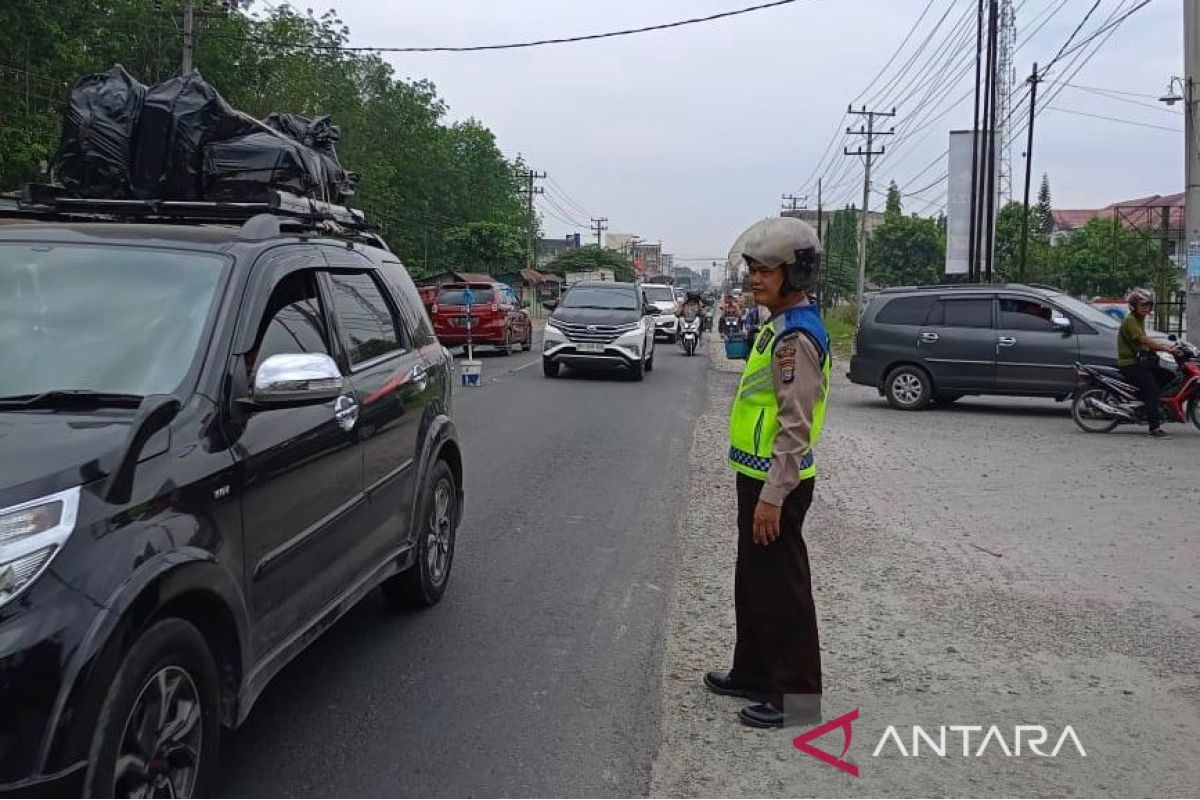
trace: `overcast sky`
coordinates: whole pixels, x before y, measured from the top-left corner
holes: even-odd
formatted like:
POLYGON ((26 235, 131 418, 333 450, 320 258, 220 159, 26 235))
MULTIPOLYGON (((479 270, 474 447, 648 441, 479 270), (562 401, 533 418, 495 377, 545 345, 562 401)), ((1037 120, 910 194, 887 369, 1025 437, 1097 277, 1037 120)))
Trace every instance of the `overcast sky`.
MULTIPOLYGON (((809 191, 815 207, 815 180, 808 182, 835 134, 844 129, 846 105, 869 88, 878 109, 899 105, 898 134, 884 142, 890 151, 877 165, 875 186, 882 191, 893 178, 905 192, 923 189, 944 174, 948 131, 971 127, 972 96, 953 106, 951 101, 970 91, 973 75, 974 23, 952 66, 908 87, 917 70, 900 70, 945 14, 945 20, 914 64, 919 67, 935 53, 976 0, 801 0, 793 4, 709 23, 620 38, 523 50, 460 54, 403 54, 386 56, 401 77, 432 79, 456 119, 475 116, 494 131, 503 150, 550 174, 545 190, 561 211, 541 200, 546 234, 587 233, 588 215, 608 217, 611 232, 633 232, 684 258, 722 258, 738 233, 753 220, 778 212, 781 193, 809 191), (918 132, 905 134, 903 125, 927 124, 928 109, 951 111, 918 132), (890 67, 883 69, 912 29, 913 35, 890 67), (921 99, 953 87, 941 102, 921 99)), ((1182 0, 1155 0, 1124 23, 1077 75, 1065 57, 1050 78, 1121 95, 1043 84, 1042 97, 1062 91, 1037 118, 1034 173, 1049 173, 1056 207, 1086 207, 1183 188, 1183 116, 1153 100, 1182 69, 1182 0), (1065 112, 1096 114, 1180 131, 1135 126, 1065 112)), ((336 8, 359 46, 473 45, 576 35, 661 23, 755 5, 753 0, 314 0, 292 4, 317 12, 336 8)), ((1017 9, 1017 71, 1022 81, 1035 60, 1047 64, 1093 5, 1093 0, 1012 0, 1017 9)), ((861 165, 841 155, 841 135, 819 171, 832 186, 825 203, 861 202, 861 165)), ((945 200, 945 181, 906 201, 906 211, 936 213, 945 200)), ((1082 37, 1138 0, 1101 0, 1082 37)), ((1017 196, 1023 181, 1025 128, 1021 124, 1012 153, 1017 196)))

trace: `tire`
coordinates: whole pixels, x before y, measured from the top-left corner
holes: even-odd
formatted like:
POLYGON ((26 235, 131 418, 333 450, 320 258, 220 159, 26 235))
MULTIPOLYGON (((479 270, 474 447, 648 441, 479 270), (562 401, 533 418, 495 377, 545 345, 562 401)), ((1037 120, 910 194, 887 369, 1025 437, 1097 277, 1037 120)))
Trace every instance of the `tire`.
POLYGON ((1195 395, 1189 400, 1188 411, 1188 418, 1197 429, 1200 429, 1200 395, 1195 395))
POLYGON ((551 360, 545 357, 542 359, 544 376, 548 378, 557 378, 560 372, 558 364, 551 360))
POLYGON ((512 355, 515 347, 511 339, 511 331, 507 331, 505 335, 504 343, 500 347, 501 353, 506 356, 512 355))
POLYGON ((646 360, 645 365, 645 372, 649 373, 653 371, 654 361, 654 357, 653 352, 650 357, 646 360))
POLYGON ((918 366, 904 365, 891 370, 886 379, 884 389, 888 403, 895 409, 910 411, 922 410, 930 404, 932 396, 932 385, 928 374, 918 366))
POLYGON ((1099 399, 1110 399, 1108 391, 1098 388, 1092 388, 1076 395, 1072 403, 1071 414, 1073 419, 1079 428, 1088 433, 1106 433, 1112 431, 1120 424, 1119 420, 1109 417, 1098 417, 1086 407, 1086 398, 1095 397, 1099 399))
POLYGON ((386 599, 395 606, 420 608, 436 605, 444 594, 452 569, 459 512, 458 493, 451 470, 445 461, 439 460, 433 465, 421 495, 415 520, 416 528, 416 562, 402 573, 384 581, 381 588, 386 599))
POLYGON ((128 797, 141 788, 154 794, 172 791, 176 797, 212 797, 212 782, 218 768, 220 725, 220 692, 217 666, 203 636, 191 623, 175 617, 157 621, 136 640, 125 656, 102 705, 90 747, 83 795, 90 797, 128 797), (118 761, 125 761, 127 766, 118 772, 118 761))
POLYGON ((645 372, 645 365, 643 361, 639 360, 635 366, 629 368, 629 379, 635 382, 638 382, 643 380, 645 372))

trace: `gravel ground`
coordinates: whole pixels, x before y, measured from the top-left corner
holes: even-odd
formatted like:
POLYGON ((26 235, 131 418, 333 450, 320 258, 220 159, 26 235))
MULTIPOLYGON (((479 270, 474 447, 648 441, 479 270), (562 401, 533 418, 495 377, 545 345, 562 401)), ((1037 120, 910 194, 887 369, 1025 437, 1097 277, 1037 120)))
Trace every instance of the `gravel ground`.
MULTIPOLYGON (((860 709, 847 759, 862 768, 857 779, 796 750, 790 740, 803 730, 753 731, 736 723, 740 701, 707 694, 699 681, 705 669, 728 667, 733 641, 732 581, 736 541, 733 478, 724 463, 728 411, 741 363, 727 362, 713 337, 709 411, 697 421, 690 457, 690 498, 678 529, 678 572, 671 603, 663 677, 662 738, 651 781, 652 796, 1196 796, 1200 789, 1200 529, 1195 520, 1200 434, 1176 425, 1172 441, 1154 442, 1133 431, 1091 437, 1076 430, 1064 406, 1042 401, 969 399, 952 408, 911 415, 888 410, 873 390, 847 384, 838 363, 819 463, 818 495, 806 526, 822 633, 826 689, 825 720, 860 709), (1087 752, 1085 759, 1069 744, 1058 758, 1004 757, 994 743, 983 758, 964 758, 952 731, 948 757, 902 758, 892 745, 873 756, 885 727, 892 723, 908 745, 914 723, 937 735, 937 725, 998 725, 1011 748, 1015 724, 1041 724, 1051 731, 1047 751, 1069 723, 1087 752)), ((836 756, 842 749, 836 730, 812 743, 836 756)))

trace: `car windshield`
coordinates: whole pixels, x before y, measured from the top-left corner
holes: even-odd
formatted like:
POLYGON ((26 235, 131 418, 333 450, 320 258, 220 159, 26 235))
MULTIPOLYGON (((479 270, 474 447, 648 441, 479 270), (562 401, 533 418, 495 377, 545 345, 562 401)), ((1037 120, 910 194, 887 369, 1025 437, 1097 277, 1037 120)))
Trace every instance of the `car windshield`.
POLYGON ((1092 325, 1114 330, 1119 327, 1119 322, 1108 315, 1088 304, 1064 294, 1057 294, 1050 297, 1051 301, 1057 304, 1067 311, 1077 316, 1084 321, 1092 325))
POLYGON ((643 286, 643 291, 647 299, 651 302, 675 302, 675 296, 673 291, 670 287, 664 286, 651 286, 643 286))
POLYGON ((195 359, 226 260, 217 255, 132 247, 32 244, 0 244, 0 393, 3 397, 27 395, 59 390, 80 390, 137 395, 172 393, 179 388, 195 359))
MULTIPOLYGON (((441 305, 466 305, 466 288, 459 287, 455 288, 444 289, 439 293, 437 302, 441 305)), ((493 289, 486 287, 470 287, 472 296, 471 303, 477 305, 483 305, 490 304, 493 299, 493 289)))
POLYGON ((566 308, 590 308, 633 311, 638 309, 634 292, 630 288, 578 286, 569 290, 563 299, 561 307, 566 308))

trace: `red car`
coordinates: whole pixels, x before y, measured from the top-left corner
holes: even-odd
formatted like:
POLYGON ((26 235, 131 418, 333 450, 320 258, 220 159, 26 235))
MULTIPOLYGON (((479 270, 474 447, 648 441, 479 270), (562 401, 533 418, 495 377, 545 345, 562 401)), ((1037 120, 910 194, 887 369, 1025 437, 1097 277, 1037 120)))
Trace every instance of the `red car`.
POLYGON ((509 354, 518 346, 527 351, 532 347, 532 324, 524 303, 518 299, 512 289, 503 283, 455 283, 442 285, 431 311, 435 333, 442 344, 447 347, 466 346, 469 332, 472 345, 489 345, 501 348, 509 354), (465 297, 468 287, 472 296, 468 332, 468 313, 465 297))

